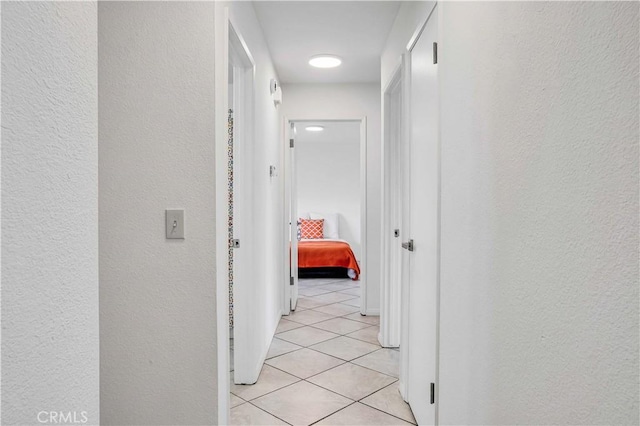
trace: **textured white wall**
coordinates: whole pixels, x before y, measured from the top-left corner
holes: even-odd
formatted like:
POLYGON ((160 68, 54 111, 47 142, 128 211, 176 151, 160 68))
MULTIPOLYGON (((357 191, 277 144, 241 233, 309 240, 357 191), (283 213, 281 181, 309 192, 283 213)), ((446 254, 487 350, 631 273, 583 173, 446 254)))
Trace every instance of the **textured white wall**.
POLYGON ((369 84, 291 84, 283 85, 283 114, 291 119, 315 119, 358 118, 367 117, 367 232, 366 238, 367 246, 367 261, 365 265, 367 292, 367 308, 369 314, 379 314, 380 302, 380 277, 379 268, 381 253, 380 239, 381 221, 381 125, 380 86, 377 82, 369 84))
MULTIPOLYGON (((356 140, 331 143, 297 143, 296 150, 296 160, 298 200, 298 212, 339 213, 339 228, 340 238, 347 240, 350 244, 357 259, 360 259, 361 246, 360 231, 361 221, 360 196, 361 192, 360 179, 360 142, 356 140)), ((359 129, 359 122, 351 124, 359 129)))
POLYGON ((381 57, 381 86, 383 91, 388 85, 399 62, 401 56, 406 50, 407 45, 418 27, 424 23, 436 3, 432 1, 403 1, 399 9, 385 44, 381 57))
POLYGON ((441 4, 442 206, 441 348, 440 357, 440 422, 444 424, 638 424, 638 138, 639 3, 559 3, 447 3, 441 4))
POLYGON ((98 215, 97 38, 96 3, 18 2, 2 2, 2 345, 2 424, 37 424, 39 411, 76 412, 76 418, 81 420, 84 411, 88 423, 97 424, 99 420, 98 275, 98 215))
POLYGON ((215 202, 214 131, 214 4, 205 2, 101 2, 99 6, 99 36, 100 286, 101 422, 107 424, 214 424, 216 416, 215 202), (185 240, 165 240, 165 208, 185 208, 185 240))

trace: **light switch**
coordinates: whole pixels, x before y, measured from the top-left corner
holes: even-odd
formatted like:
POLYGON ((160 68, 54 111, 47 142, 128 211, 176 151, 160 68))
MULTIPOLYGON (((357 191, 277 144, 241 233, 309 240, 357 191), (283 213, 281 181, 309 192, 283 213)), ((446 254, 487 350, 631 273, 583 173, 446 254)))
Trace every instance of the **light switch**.
POLYGON ((166 239, 184 239, 184 210, 166 210, 166 239))

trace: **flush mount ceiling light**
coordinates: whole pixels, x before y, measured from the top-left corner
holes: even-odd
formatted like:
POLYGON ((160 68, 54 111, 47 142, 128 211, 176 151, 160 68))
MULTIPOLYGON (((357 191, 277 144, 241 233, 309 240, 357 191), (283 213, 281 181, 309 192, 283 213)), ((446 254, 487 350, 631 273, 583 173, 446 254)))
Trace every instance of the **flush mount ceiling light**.
POLYGON ((304 128, 306 131, 315 132, 319 132, 324 130, 324 127, 320 126, 308 126, 304 128))
POLYGON ((323 54, 314 56, 309 60, 309 64, 314 67, 319 68, 332 68, 337 67, 341 65, 342 61, 338 56, 332 55, 323 54))

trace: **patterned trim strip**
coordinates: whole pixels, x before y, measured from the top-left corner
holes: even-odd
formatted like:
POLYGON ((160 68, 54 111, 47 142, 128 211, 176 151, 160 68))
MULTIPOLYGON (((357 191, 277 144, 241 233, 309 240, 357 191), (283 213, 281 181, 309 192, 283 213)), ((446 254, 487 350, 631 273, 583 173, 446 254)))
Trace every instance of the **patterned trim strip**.
POLYGON ((234 195, 233 188, 234 174, 233 176, 234 154, 233 144, 234 142, 234 128, 233 113, 232 109, 229 109, 228 114, 228 258, 229 300, 229 325, 232 329, 234 325, 233 311, 234 307, 233 290, 233 259, 233 197, 234 195))

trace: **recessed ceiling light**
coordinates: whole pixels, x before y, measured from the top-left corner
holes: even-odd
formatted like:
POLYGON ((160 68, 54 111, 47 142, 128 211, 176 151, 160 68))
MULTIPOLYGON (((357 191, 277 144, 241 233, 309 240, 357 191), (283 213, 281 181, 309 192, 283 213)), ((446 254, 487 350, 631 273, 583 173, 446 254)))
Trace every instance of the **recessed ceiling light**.
POLYGON ((309 60, 309 64, 314 67, 321 68, 333 68, 341 65, 342 61, 340 58, 334 55, 328 55, 324 54, 322 55, 318 55, 314 56, 309 60))
POLYGON ((324 130, 324 127, 320 126, 308 126, 304 128, 306 131, 315 132, 319 132, 324 130))

